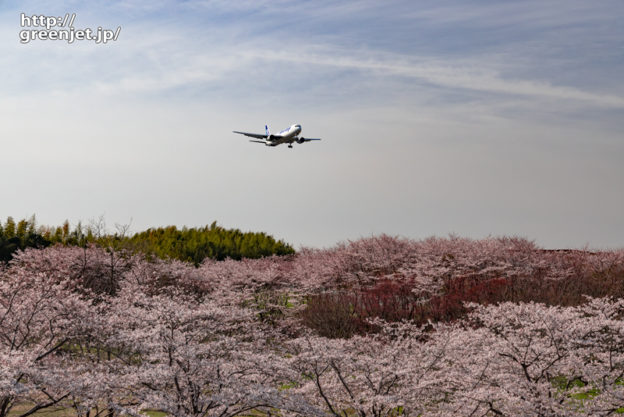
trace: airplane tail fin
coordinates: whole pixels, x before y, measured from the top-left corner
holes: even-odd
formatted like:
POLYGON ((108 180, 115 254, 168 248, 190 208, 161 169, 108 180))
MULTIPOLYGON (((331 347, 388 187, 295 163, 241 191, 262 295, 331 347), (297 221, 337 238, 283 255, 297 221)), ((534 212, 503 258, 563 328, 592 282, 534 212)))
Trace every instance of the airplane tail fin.
POLYGON ((270 134, 269 130, 268 125, 265 125, 265 135, 266 133, 267 137, 271 135, 270 134))

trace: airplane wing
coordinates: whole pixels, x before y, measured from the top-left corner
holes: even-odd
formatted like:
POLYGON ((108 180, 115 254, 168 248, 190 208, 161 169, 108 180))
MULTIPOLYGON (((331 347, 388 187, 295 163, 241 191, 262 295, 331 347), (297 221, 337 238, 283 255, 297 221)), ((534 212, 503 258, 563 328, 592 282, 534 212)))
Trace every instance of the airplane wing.
POLYGON ((265 134, 259 134, 236 131, 233 131, 233 133, 241 134, 247 136, 259 139, 266 139, 268 136, 265 134))
POLYGON ((248 140, 251 142, 266 144, 268 143, 266 141, 256 140, 248 140))
POLYGON ((320 138, 300 138, 299 141, 304 142, 310 141, 314 141, 321 140, 320 138))

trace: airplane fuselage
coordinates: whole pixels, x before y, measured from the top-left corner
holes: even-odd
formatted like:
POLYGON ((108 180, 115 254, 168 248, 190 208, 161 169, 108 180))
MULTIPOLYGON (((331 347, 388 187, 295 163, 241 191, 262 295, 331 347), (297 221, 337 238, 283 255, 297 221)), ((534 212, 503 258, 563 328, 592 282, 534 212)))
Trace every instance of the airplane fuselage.
POLYGON ((276 146, 280 144, 286 143, 291 144, 298 140, 298 136, 301 132, 301 125, 295 124, 288 128, 283 130, 276 134, 270 134, 266 139, 268 146, 276 146))

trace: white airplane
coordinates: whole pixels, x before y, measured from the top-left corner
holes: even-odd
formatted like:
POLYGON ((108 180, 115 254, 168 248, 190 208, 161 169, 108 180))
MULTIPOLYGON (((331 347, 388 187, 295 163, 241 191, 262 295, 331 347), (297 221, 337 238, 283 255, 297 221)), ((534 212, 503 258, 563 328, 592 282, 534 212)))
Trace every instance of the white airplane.
POLYGON ((304 142, 322 140, 318 138, 310 138, 298 137, 302 129, 300 124, 295 124, 286 129, 283 130, 276 134, 270 134, 268 126, 265 124, 265 134, 259 134, 236 131, 232 132, 262 140, 250 140, 250 142, 262 143, 268 146, 276 146, 284 143, 288 143, 288 147, 291 148, 294 142, 301 144, 304 142))

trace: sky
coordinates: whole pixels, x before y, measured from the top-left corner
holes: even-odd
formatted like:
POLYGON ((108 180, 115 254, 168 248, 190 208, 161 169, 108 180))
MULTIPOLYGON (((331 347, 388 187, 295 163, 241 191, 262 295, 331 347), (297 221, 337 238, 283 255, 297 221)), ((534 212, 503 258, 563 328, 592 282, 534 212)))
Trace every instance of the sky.
POLYGON ((108 225, 129 225, 132 231, 168 225, 195 227, 213 223, 246 231, 263 231, 298 247, 330 247, 340 242, 384 233, 416 239, 450 234, 477 239, 492 236, 521 236, 548 248, 623 248, 624 239, 624 3, 620 0, 433 1, 155 0, 0 0, 0 219, 36 216, 38 224, 88 223, 103 216, 108 225), (20 43, 20 31, 46 29, 20 26, 23 16, 75 16, 74 29, 120 29, 116 42, 46 40, 20 43), (303 126, 303 136, 323 138, 318 142, 267 148, 231 131, 263 132, 265 123, 275 132, 296 123, 303 126))

